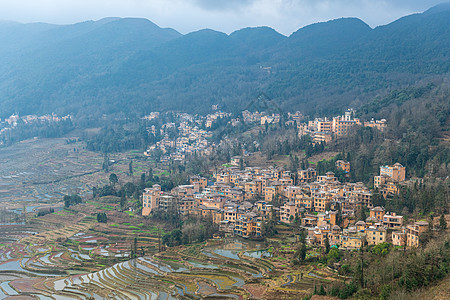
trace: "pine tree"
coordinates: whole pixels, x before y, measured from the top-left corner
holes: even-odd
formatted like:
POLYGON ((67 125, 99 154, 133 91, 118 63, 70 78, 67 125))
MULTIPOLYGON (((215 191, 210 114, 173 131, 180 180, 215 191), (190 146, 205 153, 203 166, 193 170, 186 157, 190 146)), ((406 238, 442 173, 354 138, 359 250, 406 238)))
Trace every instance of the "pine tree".
POLYGON ((323 285, 321 285, 319 290, 318 295, 326 295, 326 293, 323 285))
POLYGON ((328 254, 330 249, 330 245, 328 235, 326 235, 325 240, 325 253, 328 254))
POLYGON ((115 173, 111 173, 109 179, 111 185, 114 189, 115 186, 118 182, 118 177, 115 173))
POLYGON ((125 208, 126 204, 126 201, 127 203, 125 193, 123 193, 120 200, 120 207, 122 212, 125 208))
POLYGON ((147 174, 143 173, 141 175, 141 188, 145 188, 146 180, 146 175, 147 174))
POLYGON ((302 243, 300 249, 299 258, 300 256, 301 261, 304 261, 306 257, 307 252, 307 248, 305 243, 302 243))
POLYGON ((133 174, 133 169, 132 165, 133 161, 131 160, 130 159, 129 168, 129 175, 132 176, 133 174))
POLYGON ((445 231, 447 228, 447 222, 445 217, 444 214, 442 214, 439 220, 439 228, 441 231, 445 231))
POLYGON ((360 211, 359 217, 358 220, 361 221, 365 221, 367 217, 366 214, 366 207, 362 207, 360 211))

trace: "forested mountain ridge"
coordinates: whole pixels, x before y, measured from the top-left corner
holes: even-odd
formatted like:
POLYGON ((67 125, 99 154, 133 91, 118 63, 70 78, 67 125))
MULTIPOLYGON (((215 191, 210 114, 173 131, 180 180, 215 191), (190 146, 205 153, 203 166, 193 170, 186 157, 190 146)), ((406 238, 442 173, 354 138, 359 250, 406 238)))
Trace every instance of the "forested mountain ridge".
POLYGON ((243 108, 262 91, 281 104, 281 108, 298 109, 310 114, 329 114, 349 106, 358 107, 374 97, 385 94, 392 89, 448 77, 450 70, 450 5, 443 4, 423 13, 404 17, 390 24, 372 29, 360 19, 345 18, 309 25, 286 37, 267 27, 241 29, 229 35, 207 29, 183 35, 172 29, 164 29, 145 19, 111 18, 68 25, 0 23, 0 118, 15 112, 22 114, 43 113, 73 114, 80 118, 97 119, 104 114, 141 115, 154 110, 181 110, 193 112, 204 112, 209 110, 211 104, 219 104, 223 110, 237 111, 243 108))

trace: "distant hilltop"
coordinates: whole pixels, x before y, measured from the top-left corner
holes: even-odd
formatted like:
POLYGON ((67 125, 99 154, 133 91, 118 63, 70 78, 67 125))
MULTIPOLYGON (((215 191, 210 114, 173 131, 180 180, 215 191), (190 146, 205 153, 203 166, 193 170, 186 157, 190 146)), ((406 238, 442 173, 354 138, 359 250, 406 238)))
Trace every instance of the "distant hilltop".
POLYGON ((313 115, 334 114, 348 107, 359 107, 375 96, 382 95, 395 88, 448 78, 450 67, 450 4, 446 3, 432 8, 423 13, 403 17, 387 25, 371 28, 361 20, 354 18, 343 18, 310 25, 300 29, 287 37, 268 27, 246 28, 228 34, 206 29, 184 35, 170 28, 161 28, 149 20, 132 18, 111 18, 68 25, 55 25, 39 23, 27 24, 0 22, 0 118, 8 117, 14 110, 22 115, 55 113, 59 115, 70 114, 77 118, 100 119, 106 116, 124 115, 141 117, 153 111, 209 112, 212 105, 218 105, 226 112, 242 111, 259 93, 264 93, 281 107, 297 110, 313 115))

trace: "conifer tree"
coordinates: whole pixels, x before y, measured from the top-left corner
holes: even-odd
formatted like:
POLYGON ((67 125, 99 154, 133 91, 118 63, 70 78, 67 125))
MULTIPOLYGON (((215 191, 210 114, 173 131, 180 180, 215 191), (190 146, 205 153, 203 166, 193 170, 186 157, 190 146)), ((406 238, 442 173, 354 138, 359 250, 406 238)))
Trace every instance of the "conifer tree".
POLYGON ((445 214, 442 214, 439 220, 439 228, 441 231, 445 231, 447 228, 447 224, 446 219, 444 215, 445 214))

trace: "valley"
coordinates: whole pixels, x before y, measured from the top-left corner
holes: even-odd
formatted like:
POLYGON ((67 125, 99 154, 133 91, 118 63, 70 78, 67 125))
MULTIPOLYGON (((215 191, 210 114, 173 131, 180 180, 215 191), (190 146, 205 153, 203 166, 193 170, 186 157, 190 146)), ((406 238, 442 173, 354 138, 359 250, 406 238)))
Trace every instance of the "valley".
MULTIPOLYGON (((57 10, 62 1, 48 4, 35 0, 32 5, 17 4, 18 12, 26 7, 34 22, 0 21, 0 299, 11 300, 187 300, 198 299, 363 300, 450 299, 450 58, 450 3, 437 4, 427 9, 414 1, 373 3, 367 1, 139 1, 122 3, 119 16, 90 20, 94 16, 106 16, 117 3, 78 3, 64 14, 57 10), (150 19, 163 20, 165 14, 177 16, 175 24, 200 22, 235 23, 227 33, 195 25, 181 31, 156 25, 150 19), (65 23, 45 23, 37 8, 49 9, 65 23), (369 23, 353 16, 365 12, 379 23, 369 23), (288 36, 277 31, 281 23, 292 23, 288 36), (307 13, 315 23, 298 28, 307 13), (185 17, 196 11, 195 21, 185 17), (98 6, 97 14, 85 15, 98 6)), ((12 3, 0 4, 0 15, 11 14, 12 3)))

